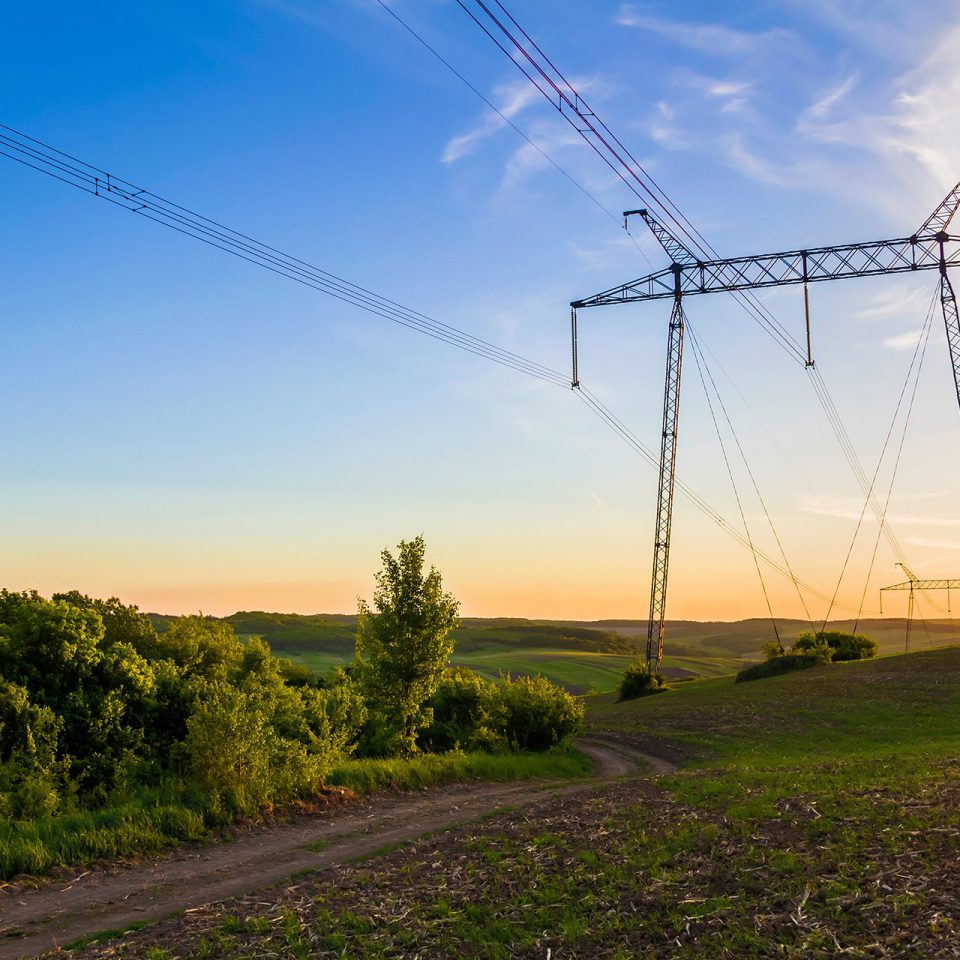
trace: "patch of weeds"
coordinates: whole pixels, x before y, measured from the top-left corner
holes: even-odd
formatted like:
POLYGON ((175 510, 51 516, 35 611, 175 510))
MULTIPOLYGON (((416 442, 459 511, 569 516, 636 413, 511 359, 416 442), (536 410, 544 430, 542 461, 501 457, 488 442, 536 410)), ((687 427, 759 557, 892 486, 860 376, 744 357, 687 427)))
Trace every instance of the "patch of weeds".
POLYGON ((375 928, 375 924, 368 918, 354 912, 348 909, 341 911, 339 918, 339 922, 348 928, 352 933, 361 935, 371 933, 375 928))
POLYGON ((338 956, 343 955, 348 947, 349 941, 345 934, 337 932, 329 933, 323 940, 327 949, 333 952, 338 956))
POLYGON ((381 857, 401 849, 413 841, 404 840, 400 840, 387 843, 368 851, 358 854, 346 861, 350 863, 361 863, 381 857))
POLYGON ((81 949, 89 945, 100 943, 120 937, 127 933, 143 929, 146 925, 146 921, 137 921, 123 927, 107 929, 80 938, 62 947, 66 951, 72 951, 81 949))
POLYGON ((256 934, 265 935, 270 933, 271 927, 269 920, 266 916, 260 915, 255 915, 247 918, 245 922, 245 928, 247 932, 256 934))
POLYGON ((171 960, 171 955, 169 951, 163 948, 152 946, 148 946, 144 951, 144 960, 171 960))

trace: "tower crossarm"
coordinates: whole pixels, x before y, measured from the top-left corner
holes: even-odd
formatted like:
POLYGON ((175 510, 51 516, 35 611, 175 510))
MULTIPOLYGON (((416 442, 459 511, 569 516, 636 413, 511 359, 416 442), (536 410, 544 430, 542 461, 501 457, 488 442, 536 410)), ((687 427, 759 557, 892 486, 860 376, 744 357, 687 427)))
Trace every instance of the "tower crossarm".
POLYGON ((897 590, 908 591, 912 589, 916 591, 939 590, 960 590, 960 579, 930 579, 926 580, 916 579, 882 588, 880 592, 885 591, 897 590))
POLYGON ((683 296, 754 289, 838 279, 939 269, 960 264, 960 238, 940 231, 903 238, 814 248, 717 260, 676 262, 667 268, 572 303, 576 309, 622 303, 676 298, 678 273, 680 292, 683 296))

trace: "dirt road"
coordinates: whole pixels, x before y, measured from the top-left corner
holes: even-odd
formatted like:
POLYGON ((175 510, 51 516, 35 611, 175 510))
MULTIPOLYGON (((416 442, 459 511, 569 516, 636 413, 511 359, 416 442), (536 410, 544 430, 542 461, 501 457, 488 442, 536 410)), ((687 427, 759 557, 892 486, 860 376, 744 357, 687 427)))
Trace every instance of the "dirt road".
POLYGON ((593 760, 595 779, 576 782, 529 782, 460 784, 414 792, 375 796, 319 815, 301 816, 281 824, 258 827, 228 843, 179 847, 162 857, 94 869, 69 880, 48 882, 33 890, 20 886, 0 895, 0 960, 35 956, 98 932, 119 929, 152 921, 204 904, 247 893, 304 871, 320 871, 330 866, 374 853, 379 849, 472 820, 499 808, 524 806, 553 796, 590 790, 600 780, 641 772, 637 761, 646 761, 646 775, 660 775, 677 769, 672 761, 643 751, 634 743, 611 735, 593 734, 579 739, 576 745, 593 760))

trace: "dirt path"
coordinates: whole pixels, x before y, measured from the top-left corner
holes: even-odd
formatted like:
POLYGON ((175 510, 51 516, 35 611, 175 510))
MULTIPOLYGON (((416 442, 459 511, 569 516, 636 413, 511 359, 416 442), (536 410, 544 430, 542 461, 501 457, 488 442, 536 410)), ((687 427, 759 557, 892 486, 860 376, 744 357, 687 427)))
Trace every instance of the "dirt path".
MULTIPOLYGON (((0 960, 34 956, 104 930, 118 930, 251 891, 303 871, 315 871, 373 853, 382 848, 474 819, 499 808, 524 806, 553 796, 591 790, 596 779, 570 783, 531 782, 464 784, 398 794, 376 796, 319 815, 302 816, 282 824, 258 827, 228 843, 176 848, 163 857, 93 869, 70 880, 48 882, 36 889, 16 888, 0 895, 0 960)), ((673 762, 640 750, 633 742, 612 735, 590 734, 575 744, 592 759, 596 778, 612 778, 638 772, 638 761, 647 761, 657 776, 677 769, 673 762)))

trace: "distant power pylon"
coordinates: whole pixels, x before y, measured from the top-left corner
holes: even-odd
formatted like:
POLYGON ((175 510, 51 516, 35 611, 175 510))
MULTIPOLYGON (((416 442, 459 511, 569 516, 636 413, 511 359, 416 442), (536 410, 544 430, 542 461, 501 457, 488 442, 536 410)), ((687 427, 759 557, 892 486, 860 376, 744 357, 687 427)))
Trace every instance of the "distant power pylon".
POLYGON ((627 211, 625 217, 638 213, 671 259, 671 265, 655 273, 571 303, 571 323, 573 347, 573 387, 579 386, 577 356, 577 311, 585 308, 663 299, 674 301, 669 325, 660 463, 646 656, 648 668, 659 670, 662 660, 674 488, 684 328, 683 299, 688 296, 720 292, 737 292, 777 286, 803 284, 805 292, 807 331, 807 367, 813 366, 810 338, 809 300, 806 294, 808 283, 848 278, 932 270, 940 272, 940 296, 958 399, 960 403, 960 318, 948 268, 960 264, 960 247, 949 247, 960 239, 946 232, 960 205, 959 182, 920 228, 909 237, 726 259, 702 260, 646 210, 627 211))
POLYGON ((960 589, 960 579, 919 579, 904 563, 898 563, 909 579, 905 582, 885 587, 880 590, 882 613, 882 596, 885 591, 909 591, 907 619, 905 637, 905 652, 909 652, 915 599, 915 593, 933 590, 947 590, 948 613, 950 609, 950 591, 960 589))

